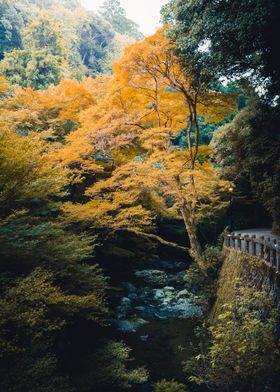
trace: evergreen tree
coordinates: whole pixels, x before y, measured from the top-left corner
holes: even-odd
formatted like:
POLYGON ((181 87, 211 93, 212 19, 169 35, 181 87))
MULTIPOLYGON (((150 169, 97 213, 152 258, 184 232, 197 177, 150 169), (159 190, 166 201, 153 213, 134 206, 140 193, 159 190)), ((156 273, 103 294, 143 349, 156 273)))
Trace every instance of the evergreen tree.
POLYGON ((63 43, 62 36, 57 25, 51 19, 45 11, 42 11, 36 20, 22 32, 24 49, 16 49, 7 53, 1 63, 0 67, 3 74, 11 83, 15 83, 25 87, 32 87, 36 89, 44 89, 53 84, 58 84, 64 74, 71 73, 67 60, 67 54, 63 47, 63 43))
POLYGON ((0 0, 0 61, 4 56, 5 52, 11 51, 15 48, 19 48, 22 47, 20 30, 21 30, 24 24, 24 21, 22 17, 18 12, 13 3, 9 0, 0 0))
POLYGON ((130 36, 137 40, 141 40, 144 38, 143 34, 139 30, 139 26, 133 21, 126 17, 126 13, 119 0, 105 0, 105 1, 100 10, 101 14, 105 20, 109 22, 118 33, 130 36))

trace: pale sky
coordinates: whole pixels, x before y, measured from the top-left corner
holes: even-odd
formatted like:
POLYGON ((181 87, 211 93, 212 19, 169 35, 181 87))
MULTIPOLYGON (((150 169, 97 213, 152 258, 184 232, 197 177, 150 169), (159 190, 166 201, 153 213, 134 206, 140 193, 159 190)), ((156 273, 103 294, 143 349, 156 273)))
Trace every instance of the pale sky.
MULTIPOLYGON (((162 6, 168 2, 168 0, 120 0, 123 7, 126 11, 128 17, 134 21, 139 24, 141 32, 146 35, 153 34, 160 25, 160 10, 162 6)), ((80 0, 81 3, 88 9, 95 11, 97 11, 102 4, 104 0, 80 0)))

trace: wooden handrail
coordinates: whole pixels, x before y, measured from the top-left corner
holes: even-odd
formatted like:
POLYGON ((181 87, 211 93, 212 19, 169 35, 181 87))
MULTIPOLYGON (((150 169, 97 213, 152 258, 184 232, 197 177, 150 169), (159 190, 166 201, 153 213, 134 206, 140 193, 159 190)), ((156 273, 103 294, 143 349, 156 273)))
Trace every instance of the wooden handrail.
POLYGON ((238 249, 243 252, 247 253, 260 258, 267 264, 271 267, 275 269, 276 273, 280 273, 280 241, 275 240, 271 240, 269 237, 265 238, 262 236, 258 238, 254 235, 243 235, 240 233, 232 233, 225 231, 224 234, 224 247, 229 248, 233 248, 238 249))

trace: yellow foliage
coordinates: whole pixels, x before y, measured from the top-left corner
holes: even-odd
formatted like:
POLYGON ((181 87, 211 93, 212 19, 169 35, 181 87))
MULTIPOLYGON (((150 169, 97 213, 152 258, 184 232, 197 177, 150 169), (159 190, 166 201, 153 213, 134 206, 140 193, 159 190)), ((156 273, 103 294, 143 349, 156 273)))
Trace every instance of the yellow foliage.
POLYGON ((4 77, 0 75, 0 94, 4 93, 9 87, 9 85, 6 81, 4 77))
POLYGON ((51 146, 42 141, 38 135, 32 133, 29 137, 24 137, 11 130, 2 130, 0 133, 0 185, 1 190, 0 195, 0 205, 4 206, 12 200, 15 206, 18 196, 21 200, 30 199, 43 198, 47 199, 50 195, 55 196, 63 196, 65 192, 62 190, 70 181, 69 171, 63 168, 55 159, 54 152, 51 146))
POLYGON ((227 183, 219 179, 208 157, 210 152, 207 146, 198 147, 199 126, 196 115, 203 116, 208 122, 221 120, 235 109, 235 96, 222 94, 200 85, 187 67, 182 68, 176 55, 172 43, 166 34, 169 27, 165 26, 152 36, 125 49, 123 57, 114 64, 114 73, 112 77, 99 77, 82 81, 64 80, 58 85, 41 92, 30 89, 16 89, 13 96, 3 102, 0 111, 2 124, 5 129, 13 129, 22 134, 41 133, 41 137, 52 141, 52 161, 63 167, 70 168, 72 176, 92 172, 96 174, 96 182, 85 191, 88 201, 81 205, 66 203, 64 210, 68 220, 82 222, 99 228, 116 229, 129 228, 148 231, 153 227, 155 214, 176 214, 183 218, 194 248, 199 248, 196 233, 195 222, 217 213, 226 204, 221 201, 221 195, 225 192, 227 183), (184 132, 188 143, 188 149, 184 150, 173 142, 180 132, 184 132), (161 208, 153 208, 155 199, 161 208))

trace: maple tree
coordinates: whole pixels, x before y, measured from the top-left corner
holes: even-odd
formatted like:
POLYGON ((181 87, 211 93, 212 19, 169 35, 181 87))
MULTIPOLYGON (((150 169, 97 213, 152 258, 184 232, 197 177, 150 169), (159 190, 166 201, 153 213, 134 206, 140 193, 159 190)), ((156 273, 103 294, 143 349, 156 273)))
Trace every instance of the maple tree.
POLYGON ((89 78, 80 82, 73 80, 64 80, 57 86, 52 86, 48 89, 43 91, 37 91, 31 88, 15 88, 12 95, 2 102, 1 107, 1 120, 7 127, 12 128, 22 134, 27 134, 29 131, 34 132, 41 132, 48 131, 52 132, 56 140, 63 141, 64 137, 73 130, 79 128, 79 113, 95 103, 96 100, 94 92, 97 81, 89 78))
POLYGON ((2 94, 8 89, 9 85, 5 79, 1 74, 0 77, 0 94, 2 94))
POLYGON ((197 223, 201 220, 223 208, 224 204, 219 201, 219 194, 223 193, 226 183, 218 178, 208 158, 210 150, 199 146, 199 132, 198 113, 208 122, 220 121, 235 109, 235 95, 209 90, 203 83, 198 84, 195 76, 182 69, 174 53, 174 48, 166 33, 169 27, 165 27, 149 38, 126 49, 123 58, 114 64, 114 77, 100 77, 83 81, 62 81, 59 85, 40 92, 30 89, 15 91, 14 96, 3 105, 2 116, 6 124, 21 132, 40 131, 43 138, 50 138, 63 143, 56 146, 56 159, 71 168, 73 176, 95 172, 100 180, 87 190, 85 196, 93 199, 85 204, 64 206, 69 220, 74 219, 75 214, 87 221, 92 218, 96 227, 111 227, 115 229, 136 230, 142 234, 153 229, 157 202, 166 215, 182 216, 189 236, 191 253, 201 267, 205 270, 202 248, 197 237, 197 223), (173 141, 182 133, 186 135, 189 147, 185 151, 173 141), (158 201, 147 203, 147 194, 158 201))
POLYGON ((198 112, 208 121, 219 121, 231 113, 235 108, 235 95, 225 96, 219 92, 207 90, 205 86, 197 86, 191 75, 182 70, 176 58, 172 44, 166 36, 167 26, 145 41, 133 45, 125 50, 125 54, 121 60, 114 65, 114 75, 110 83, 105 99, 95 108, 86 111, 83 124, 90 123, 91 129, 85 125, 83 129, 72 133, 69 138, 80 141, 83 134, 91 143, 90 154, 102 153, 106 162, 113 164, 113 171, 106 180, 100 180, 86 191, 86 195, 92 197, 91 201, 83 205, 67 205, 66 210, 71 220, 76 216, 82 221, 93 220, 97 226, 134 230, 141 233, 152 228, 156 212, 145 204, 145 195, 149 193, 156 197, 167 213, 175 211, 183 217, 190 241, 191 253, 202 269, 205 270, 202 248, 197 237, 197 224, 199 220, 213 214, 225 206, 220 200, 220 195, 225 191, 227 183, 219 179, 209 159, 209 148, 198 146, 199 135, 198 112), (187 133, 188 149, 184 151, 172 141, 181 132, 187 133), (123 160, 120 156, 125 148, 127 155, 123 160), (172 208, 166 208, 169 203, 172 208))

